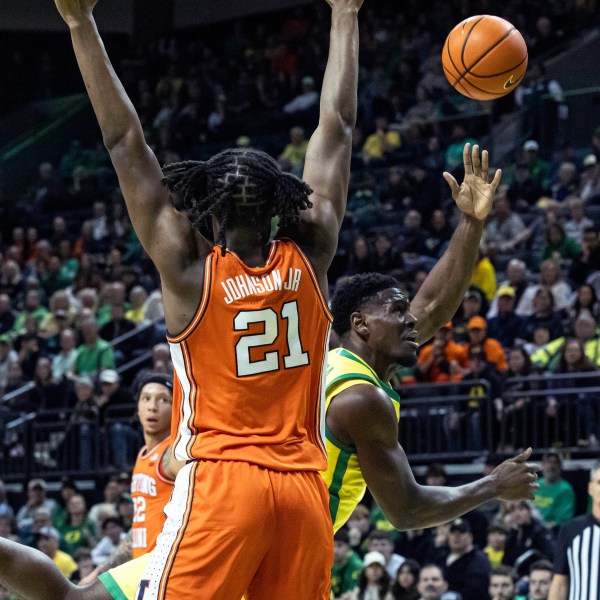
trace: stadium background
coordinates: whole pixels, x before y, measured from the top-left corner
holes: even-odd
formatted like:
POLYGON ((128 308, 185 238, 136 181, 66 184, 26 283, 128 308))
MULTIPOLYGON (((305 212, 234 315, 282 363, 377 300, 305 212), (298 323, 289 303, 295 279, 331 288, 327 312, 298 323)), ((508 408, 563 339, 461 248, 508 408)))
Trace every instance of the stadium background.
MULTIPOLYGON (((412 294, 447 242, 457 216, 440 173, 446 169, 461 176, 460 148, 469 139, 490 150, 493 168, 503 167, 502 208, 490 218, 472 291, 454 320, 454 339, 471 347, 469 357, 458 371, 446 359, 396 376, 403 400, 401 440, 420 479, 429 463, 443 462, 452 484, 480 475, 485 459, 532 443, 537 458, 549 448, 559 448, 577 494, 577 513, 586 509, 586 469, 597 454, 600 422, 598 305, 600 249, 584 239, 584 229, 597 243, 600 220, 600 132, 599 10, 595 0, 444 2, 389 2, 367 0, 361 15, 361 64, 359 108, 347 212, 330 278, 332 292, 338 278, 357 272, 373 270, 394 274, 412 294), (449 29, 463 18, 480 12, 505 16, 523 32, 530 50, 530 73, 517 92, 493 103, 476 103, 452 93, 440 69, 440 48, 449 29), (533 357, 534 366, 524 372, 486 364, 474 369, 477 342, 467 334, 468 317, 494 315, 496 291, 512 259, 523 260, 527 269, 516 295, 531 293, 511 334, 499 335, 506 356, 516 343, 533 357), (557 259, 558 280, 542 278, 541 285, 554 291, 554 307, 545 312, 533 299, 544 258, 557 259), (565 344, 542 346, 545 328, 551 341, 574 336, 582 341, 589 359, 569 367, 560 356, 565 344), (579 290, 589 281, 593 301, 581 302, 579 290), (546 74, 533 81, 532 73, 541 65, 546 74), (548 409, 548 395, 555 399, 558 413, 548 409), (390 148, 381 152, 381 130, 390 148)), ((56 498, 65 477, 74 480, 90 504, 100 501, 106 482, 131 468, 140 435, 132 421, 134 392, 143 372, 171 369, 166 349, 157 275, 134 235, 73 57, 69 37, 51 2, 30 0, 26 8, 0 3, 0 227, 2 259, 0 277, 0 471, 15 511, 25 502, 27 480, 42 476, 56 498)), ((110 56, 142 119, 148 140, 162 162, 209 156, 225 147, 251 145, 279 157, 285 167, 300 175, 305 144, 318 119, 318 95, 326 56, 328 21, 326 2, 260 0, 227 2, 182 0, 154 2, 101 0, 97 8, 98 22, 110 56)))

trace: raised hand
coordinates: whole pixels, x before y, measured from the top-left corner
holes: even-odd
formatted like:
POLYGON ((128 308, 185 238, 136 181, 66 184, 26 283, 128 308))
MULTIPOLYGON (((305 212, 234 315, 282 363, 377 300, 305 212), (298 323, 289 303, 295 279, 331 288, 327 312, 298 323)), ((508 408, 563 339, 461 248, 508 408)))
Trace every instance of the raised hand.
POLYGON ((355 9, 359 10, 364 2, 364 0, 325 0, 330 5, 332 9, 341 9, 348 8, 355 9))
POLYGON ((529 448, 514 458, 506 460, 493 470, 490 476, 494 480, 496 487, 496 499, 507 501, 518 500, 533 500, 535 491, 539 488, 537 472, 540 468, 539 464, 527 462, 533 450, 529 448))
POLYGON ((443 176, 451 188, 453 199, 462 213, 479 221, 484 221, 491 211, 496 190, 500 182, 502 174, 501 170, 497 170, 491 183, 488 183, 488 152, 484 149, 480 158, 479 145, 474 145, 471 152, 470 144, 466 143, 463 150, 463 158, 465 174, 463 183, 459 186, 455 178, 449 172, 444 172, 443 176))
POLYGON ((94 7, 97 4, 98 0, 55 0, 56 7, 67 25, 72 26, 91 16, 94 7))

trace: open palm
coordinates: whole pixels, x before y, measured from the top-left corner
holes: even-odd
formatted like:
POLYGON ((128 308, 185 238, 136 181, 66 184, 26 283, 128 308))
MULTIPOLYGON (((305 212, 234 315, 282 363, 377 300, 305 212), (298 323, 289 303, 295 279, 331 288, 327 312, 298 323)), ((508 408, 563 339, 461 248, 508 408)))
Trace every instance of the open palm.
POLYGON ((469 142, 463 148, 463 158, 465 174, 463 183, 459 186, 456 180, 451 174, 444 172, 444 178, 450 186, 455 203, 462 213, 480 221, 484 221, 492 209, 494 197, 502 175, 501 170, 497 170, 491 183, 488 183, 489 170, 488 153, 485 149, 480 156, 478 144, 473 146, 472 151, 469 142))

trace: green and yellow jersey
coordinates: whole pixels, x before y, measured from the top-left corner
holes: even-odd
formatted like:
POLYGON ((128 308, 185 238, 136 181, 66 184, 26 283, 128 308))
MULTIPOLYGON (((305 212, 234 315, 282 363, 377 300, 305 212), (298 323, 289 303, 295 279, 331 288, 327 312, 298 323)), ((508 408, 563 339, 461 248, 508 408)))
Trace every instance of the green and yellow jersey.
MULTIPOLYGON (((328 470, 321 473, 328 487, 330 500, 330 511, 335 531, 339 530, 346 522, 365 494, 366 484, 359 465, 355 448, 336 439, 326 427, 326 447, 328 459, 328 470)), ((380 388, 386 393, 394 407, 398 420, 400 415, 400 397, 387 383, 378 378, 377 374, 365 361, 346 349, 340 348, 329 352, 326 379, 326 410, 331 402, 339 393, 357 384, 370 384, 380 388)))
MULTIPOLYGON (((330 499, 330 511, 335 532, 339 530, 346 522, 365 494, 366 484, 361 472, 355 448, 337 440, 326 427, 326 446, 328 458, 328 470, 321 473, 328 487, 330 499)), ((400 397, 387 383, 378 378, 375 372, 365 361, 346 349, 340 348, 328 352, 328 365, 326 377, 326 409, 339 393, 357 384, 370 384, 378 387, 386 393, 394 407, 398 420, 400 415, 400 397)), ((135 596, 136 591, 148 561, 148 554, 115 568, 100 576, 101 581, 114 600, 143 600, 143 588, 141 598, 135 596)))

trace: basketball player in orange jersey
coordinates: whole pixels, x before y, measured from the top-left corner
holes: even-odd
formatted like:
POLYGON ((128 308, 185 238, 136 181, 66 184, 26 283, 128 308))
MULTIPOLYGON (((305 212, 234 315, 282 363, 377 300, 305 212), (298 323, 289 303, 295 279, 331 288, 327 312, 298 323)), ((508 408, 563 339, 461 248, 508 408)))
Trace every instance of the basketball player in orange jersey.
POLYGON ((176 373, 171 441, 175 459, 189 462, 177 477, 171 501, 165 509, 167 518, 140 586, 138 600, 197 598, 199 593, 214 600, 238 600, 246 591, 248 600, 277 598, 328 599, 333 549, 327 490, 318 472, 326 468, 322 428, 324 362, 331 322, 327 301, 327 271, 335 252, 348 189, 352 131, 356 117, 358 64, 358 12, 364 0, 328 0, 332 13, 330 54, 323 82, 320 122, 308 145, 303 181, 282 172, 272 157, 254 150, 228 150, 205 162, 185 162, 162 169, 144 140, 141 124, 107 57, 91 14, 97 0, 54 0, 69 28, 77 60, 117 174, 134 228, 160 273, 170 346, 176 373), (179 193, 192 219, 175 209, 170 191, 179 193), (279 216, 281 234, 269 244, 271 217, 279 216), (210 219, 216 246, 203 237, 199 230, 210 219))

